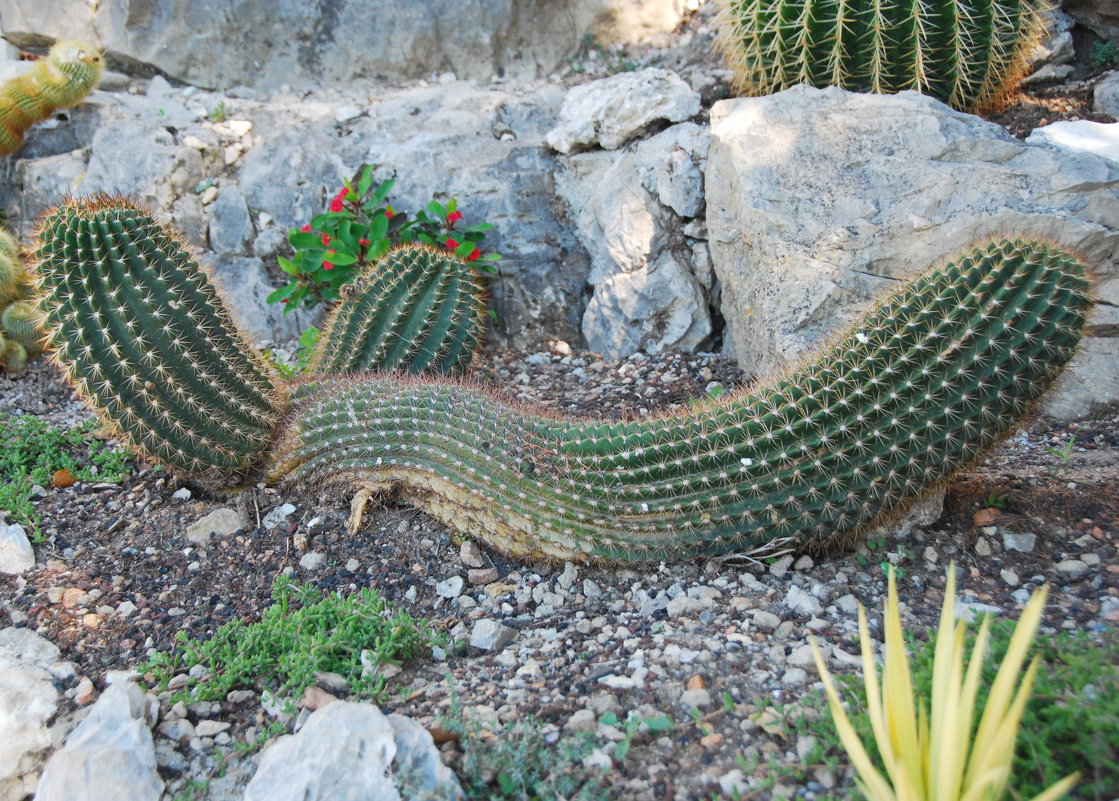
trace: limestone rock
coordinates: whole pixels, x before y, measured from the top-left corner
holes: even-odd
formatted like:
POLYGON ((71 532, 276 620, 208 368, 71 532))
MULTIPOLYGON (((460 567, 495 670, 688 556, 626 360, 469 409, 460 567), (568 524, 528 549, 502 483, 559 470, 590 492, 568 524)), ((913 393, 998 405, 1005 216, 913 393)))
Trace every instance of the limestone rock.
POLYGON ((650 68, 639 71, 619 74, 576 86, 565 97, 558 124, 547 136, 547 143, 557 151, 566 154, 578 149, 597 146, 613 151, 645 131, 658 121, 681 122, 699 114, 700 98, 676 73, 661 68, 650 68))
POLYGON ((21 573, 33 567, 35 563, 34 551, 23 527, 18 525, 9 525, 0 523, 0 573, 12 575, 21 573))
POLYGON ((707 294, 700 276, 706 267, 706 245, 684 236, 682 214, 698 214, 704 203, 699 179, 709 140, 701 127, 685 122, 615 154, 600 151, 576 154, 563 160, 563 169, 557 177, 557 192, 566 200, 577 225, 579 239, 591 256, 591 270, 587 280, 595 289, 582 317, 582 330, 590 348, 608 360, 619 360, 639 351, 694 350, 710 336, 712 328, 707 294))
POLYGON ((282 0, 211 0, 205 4, 189 0, 104 0, 77 15, 65 0, 5 0, 0 6, 5 38, 19 46, 42 43, 44 36, 87 39, 91 37, 127 62, 153 66, 173 78, 206 87, 252 86, 274 88, 284 84, 300 87, 345 83, 377 76, 417 78, 429 76, 433 67, 454 72, 459 78, 488 79, 497 75, 520 79, 540 78, 563 66, 587 34, 606 41, 639 41, 674 30, 682 19, 683 5, 679 0, 471 0, 453 5, 441 0, 414 0, 404 3, 387 0, 340 0, 322 5, 282 0))
POLYGON ((1119 0, 1062 0, 1061 5, 1064 10, 1079 23, 1092 31, 1104 40, 1119 41, 1119 0))
POLYGON ((93 706, 88 716, 67 737, 63 747, 49 759, 40 778, 36 799, 42 801, 159 801, 165 785, 158 775, 153 739, 149 730, 157 703, 130 681, 110 685, 93 706))
MULTIPOLYGON (((908 280, 977 242, 993 237, 1041 237, 1073 249, 1091 265, 1104 291, 1119 274, 1119 164, 1092 154, 1017 142, 1000 127, 910 91, 887 97, 799 87, 770 97, 717 102, 712 111, 712 141, 706 176, 707 224, 714 268, 721 281, 727 347, 743 367, 760 374, 779 370, 797 362, 856 317, 876 294, 908 280)), ((1089 318, 1089 334, 1063 385, 1049 396, 1047 412, 1068 415, 1089 412, 1119 395, 1119 367, 1099 368, 1117 341, 1107 321, 1108 307, 1100 303, 1089 318)))
POLYGON ((1026 139, 1027 144, 1051 147, 1067 151, 1090 153, 1119 163, 1119 123, 1101 123, 1084 120, 1061 121, 1035 129, 1026 139))
POLYGON ((1114 118, 1119 117, 1119 70, 1113 70, 1100 80, 1093 89, 1093 110, 1098 113, 1106 114, 1114 118))
POLYGON ((430 734, 413 722, 399 715, 384 716, 374 705, 336 701, 314 711, 297 734, 280 738, 262 754, 258 769, 245 790, 244 801, 356 801, 375 798, 390 801, 420 797, 436 800, 464 798, 457 779, 441 761, 430 734))
POLYGON ((0 800, 17 801, 34 791, 37 771, 43 752, 51 746, 52 740, 47 724, 56 712, 60 699, 48 668, 58 662, 60 653, 58 648, 28 628, 9 627, 0 631, 0 800))

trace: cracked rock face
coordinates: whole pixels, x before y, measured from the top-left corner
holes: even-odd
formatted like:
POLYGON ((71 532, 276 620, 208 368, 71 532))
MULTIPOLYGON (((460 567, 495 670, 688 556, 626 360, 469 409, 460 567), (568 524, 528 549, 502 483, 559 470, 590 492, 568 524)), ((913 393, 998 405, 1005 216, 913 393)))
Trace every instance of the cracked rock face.
POLYGON ((1119 287, 1119 162, 1053 145, 1020 143, 999 127, 912 92, 882 97, 800 87, 770 97, 723 101, 713 107, 706 184, 708 233, 714 269, 723 285, 722 309, 726 324, 726 347, 745 369, 765 374, 792 365, 849 323, 875 297, 978 242, 995 237, 1033 237, 1051 240, 1078 253, 1097 275, 1099 296, 1082 349, 1060 389, 1049 396, 1046 412, 1065 418, 1082 416, 1119 397, 1119 326, 1114 325, 1119 287))

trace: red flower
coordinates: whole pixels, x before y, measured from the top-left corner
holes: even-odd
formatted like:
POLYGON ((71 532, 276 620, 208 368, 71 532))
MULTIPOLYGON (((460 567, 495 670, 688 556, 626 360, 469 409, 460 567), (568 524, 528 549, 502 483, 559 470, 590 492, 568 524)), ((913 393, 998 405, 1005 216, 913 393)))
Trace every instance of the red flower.
POLYGON ((300 231, 303 232, 309 232, 311 231, 311 227, 309 223, 301 227, 300 231))
POLYGON ((444 244, 449 250, 453 250, 457 249, 461 244, 453 238, 447 238, 444 244))
POLYGON ((287 298, 281 300, 282 305, 283 304, 285 304, 289 303, 289 299, 285 299, 287 298))
POLYGON ((359 238, 359 244, 365 246, 367 246, 371 244, 370 240, 365 238, 361 238, 360 240, 359 238))
POLYGON ((344 207, 344 200, 348 194, 349 188, 344 187, 331 201, 329 207, 329 212, 341 212, 344 207))
POLYGON ((449 224, 452 224, 462 219, 464 215, 459 211, 454 211, 447 215, 446 219, 449 224))
POLYGON ((481 254, 479 248, 476 246, 472 252, 467 258, 467 261, 470 262, 477 260, 481 254))
POLYGON ((390 219, 395 216, 395 209, 391 206, 387 206, 384 211, 385 216, 390 219))
MULTIPOLYGON (((330 271, 334 268, 334 264, 328 261, 324 260, 323 265, 324 270, 330 271)), ((326 255, 333 255, 337 252, 333 250, 328 250, 326 255)))

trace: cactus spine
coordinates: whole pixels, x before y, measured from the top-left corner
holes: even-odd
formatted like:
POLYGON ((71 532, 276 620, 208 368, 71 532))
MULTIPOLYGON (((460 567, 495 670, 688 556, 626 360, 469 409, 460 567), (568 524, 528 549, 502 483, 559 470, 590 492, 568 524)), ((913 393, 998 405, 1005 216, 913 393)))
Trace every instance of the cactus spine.
MULTIPOLYGON (((889 513, 965 466, 1004 433, 1069 360, 1081 334, 1089 301, 1083 267, 1051 245, 1014 241, 991 244, 927 274, 865 316, 857 328, 811 363, 780 381, 673 415, 625 423, 561 420, 529 408, 515 407, 476 387, 384 372, 338 375, 326 367, 300 385, 276 432, 264 470, 272 482, 355 482, 365 491, 392 490, 454 528, 515 556, 615 561, 678 558, 746 549, 781 539, 804 543, 846 535, 889 513)), ((212 291, 197 310, 184 294, 206 295, 204 277, 159 227, 103 202, 92 218, 68 206, 47 216, 39 236, 45 312, 59 346, 59 360, 95 403, 112 408, 137 395, 160 413, 152 424, 144 411, 109 414, 156 457, 194 449, 212 416, 215 437, 228 438, 224 404, 210 394, 195 403, 161 405, 139 390, 138 365, 156 380, 200 395, 229 362, 250 362, 237 347, 230 353, 178 346, 185 315, 219 316, 212 291), (160 424, 164 446, 147 445, 146 428, 160 424)), ((251 382, 264 398, 256 432, 265 440, 273 395, 251 382)), ((346 349, 347 336, 336 332, 327 341, 346 349)))
POLYGON ((397 248, 369 268, 345 289, 341 301, 331 310, 309 370, 314 374, 339 374, 383 370, 444 375, 464 372, 478 343, 485 309, 480 278, 470 266, 449 253, 425 246, 415 245, 397 248))
POLYGON ((1049 6, 1047 0, 949 0, 886 2, 879 0, 722 0, 719 43, 736 75, 737 90, 750 95, 770 94, 803 83, 818 87, 834 85, 854 91, 888 93, 911 89, 933 96, 960 110, 978 112, 1002 106, 1027 70, 1027 56, 1044 33, 1043 13, 1049 6))
POLYGON ((68 201, 41 218, 35 249, 43 326, 68 379, 141 452, 180 470, 245 472, 262 456, 278 417, 281 394, 259 356, 249 351, 215 290, 182 243, 143 212, 126 203, 101 197, 68 201))
POLYGON ((100 50, 77 42, 64 40, 56 43, 45 58, 36 63, 27 73, 0 84, 0 155, 12 155, 22 146, 25 133, 35 123, 45 120, 57 109, 76 105, 94 89, 100 80, 103 69, 103 58, 100 50))

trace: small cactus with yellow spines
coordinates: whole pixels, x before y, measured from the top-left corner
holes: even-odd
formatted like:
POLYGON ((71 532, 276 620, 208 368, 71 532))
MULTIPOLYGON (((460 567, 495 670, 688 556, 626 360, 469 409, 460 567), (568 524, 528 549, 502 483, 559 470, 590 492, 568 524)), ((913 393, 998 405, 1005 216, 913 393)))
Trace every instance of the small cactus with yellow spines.
POLYGON ((34 124, 48 118, 55 110, 76 105, 98 85, 103 71, 104 60, 100 49, 76 41, 60 40, 52 47, 46 57, 38 62, 27 72, 0 85, 0 155, 12 155, 22 146, 26 132, 34 124))
MULTIPOLYGON (((752 549, 777 541, 823 542, 857 532, 947 479, 994 443, 1048 386, 1076 349, 1090 302, 1084 267, 1056 247, 1029 241, 994 242, 927 274, 868 313, 852 331, 814 361, 780 381, 673 414, 623 423, 558 419, 539 410, 512 405, 477 387, 430 377, 380 371, 358 373, 346 358, 335 373, 328 352, 317 354, 318 371, 288 392, 265 393, 274 411, 260 417, 260 469, 271 482, 352 482, 366 492, 391 489, 454 529, 517 557, 611 561, 674 559, 752 549)), ((46 216, 36 247, 44 312, 59 348, 57 358, 75 382, 138 442, 150 412, 120 412, 122 396, 152 405, 154 393, 141 393, 139 371, 165 362, 163 340, 182 337, 179 321, 192 314, 217 318, 225 313, 176 239, 120 203, 102 200, 95 205, 72 203, 46 216), (176 287, 189 285, 199 300, 188 310, 176 287), (90 313, 77 311, 77 292, 95 297, 90 313), (128 369, 110 369, 124 358, 128 369)), ((214 376, 221 358, 207 349, 156 372, 166 385, 184 384, 186 393, 206 393, 210 379, 190 381, 190 374, 214 376)), ((157 404, 157 414, 171 451, 206 434, 190 408, 157 404)), ((230 433, 215 419, 209 437, 226 438, 230 433)), ((322 340, 328 350, 343 347, 335 334, 322 340)), ((166 461, 167 446, 146 450, 166 461)))
POLYGON ((28 302, 31 290, 31 278, 20 257, 20 245, 15 236, 5 229, 0 228, 0 368, 8 372, 15 372, 24 368, 29 360, 37 358, 41 351, 41 334, 35 323, 36 315, 32 304, 28 302))

